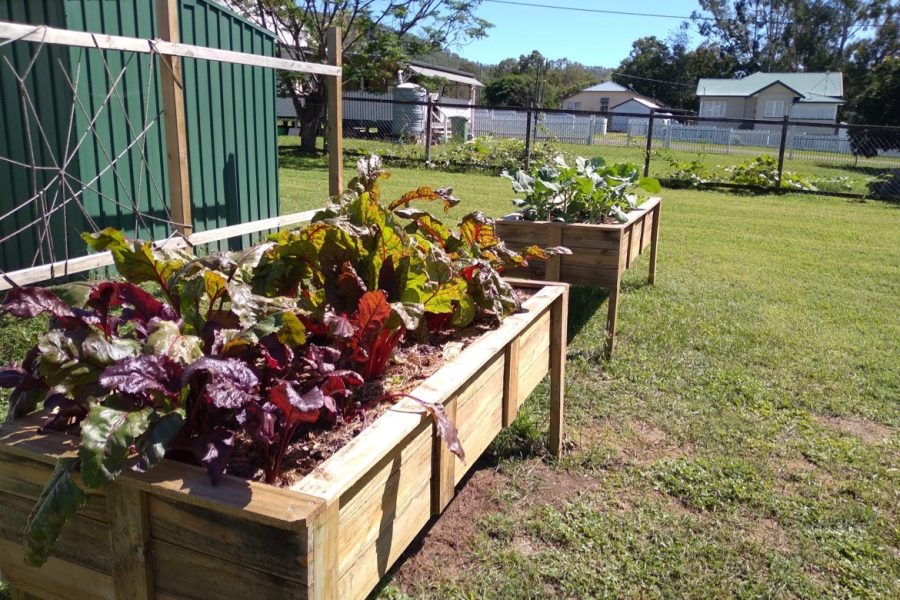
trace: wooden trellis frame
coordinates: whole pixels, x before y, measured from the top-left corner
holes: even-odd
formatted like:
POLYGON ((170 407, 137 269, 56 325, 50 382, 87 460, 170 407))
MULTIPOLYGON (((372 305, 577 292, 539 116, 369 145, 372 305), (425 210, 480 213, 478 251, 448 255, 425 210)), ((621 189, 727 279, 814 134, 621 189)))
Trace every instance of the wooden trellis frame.
MULTIPOLYGON (((186 129, 180 75, 180 58, 207 60, 326 76, 329 93, 329 194, 337 194, 343 189, 342 168, 341 85, 342 81, 341 34, 339 27, 329 32, 328 42, 339 46, 328 50, 330 64, 320 64, 179 43, 177 39, 177 0, 157 0, 160 29, 164 39, 143 39, 0 21, 0 44, 16 41, 161 55, 164 63, 160 70, 165 109, 163 116, 166 132, 166 158, 170 175, 169 192, 176 231, 172 238, 156 241, 158 246, 171 249, 186 248, 308 221, 315 211, 300 212, 193 233, 187 174, 186 129)), ((0 276, 0 291, 113 265, 113 259, 108 251, 8 272, 0 276)))

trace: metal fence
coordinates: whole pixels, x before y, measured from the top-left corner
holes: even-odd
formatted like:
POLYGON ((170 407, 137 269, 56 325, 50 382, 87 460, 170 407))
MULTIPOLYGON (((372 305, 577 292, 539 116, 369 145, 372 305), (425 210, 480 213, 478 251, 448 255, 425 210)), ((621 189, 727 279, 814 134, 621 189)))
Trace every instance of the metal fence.
MULTIPOLYGON (((809 192, 827 195, 900 199, 900 127, 853 125, 783 119, 733 119, 701 117, 685 111, 669 110, 643 113, 570 111, 551 109, 528 109, 475 105, 463 100, 396 100, 386 95, 358 92, 345 94, 343 130, 345 151, 350 154, 378 153, 395 164, 425 163, 448 170, 478 170, 494 172, 532 162, 550 160, 557 154, 602 156, 609 162, 627 161, 642 165, 646 175, 654 176, 675 187, 732 187, 809 192)), ((297 125, 291 103, 278 113, 285 125, 297 125)))

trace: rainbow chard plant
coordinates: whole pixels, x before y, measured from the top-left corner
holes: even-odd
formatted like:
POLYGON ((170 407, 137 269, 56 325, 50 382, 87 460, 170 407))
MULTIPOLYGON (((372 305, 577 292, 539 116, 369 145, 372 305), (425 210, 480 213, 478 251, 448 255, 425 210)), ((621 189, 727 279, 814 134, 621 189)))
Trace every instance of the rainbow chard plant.
MULTIPOLYGON (((515 292, 501 276, 503 269, 567 250, 530 248, 522 255, 511 251, 496 237, 492 221, 478 212, 465 216, 456 230, 410 205, 418 201, 439 201, 446 210, 459 202, 450 191, 421 187, 382 207, 378 182, 387 177, 376 156, 359 161, 359 174, 346 191, 304 227, 271 235, 268 240, 243 252, 198 257, 129 239, 111 228, 82 236, 91 249, 111 252, 121 280, 10 290, 1 311, 12 318, 49 317, 49 327, 21 364, 0 370, 0 386, 11 388, 9 421, 44 409, 43 428, 81 436, 78 457, 60 459, 25 528, 26 561, 37 566, 46 560, 65 522, 86 500, 85 489, 110 485, 124 470, 147 471, 169 456, 204 466, 214 484, 225 473, 237 442, 251 439, 265 482, 278 483, 290 444, 305 426, 336 426, 360 407, 353 395, 366 381, 382 377, 395 350, 409 335, 422 342, 435 332, 463 328, 477 321, 491 326, 521 307, 515 292)), ((465 458, 456 430, 441 407, 418 401, 435 421, 439 435, 454 453, 465 458)), ((386 392, 384 400, 404 396, 386 392)))

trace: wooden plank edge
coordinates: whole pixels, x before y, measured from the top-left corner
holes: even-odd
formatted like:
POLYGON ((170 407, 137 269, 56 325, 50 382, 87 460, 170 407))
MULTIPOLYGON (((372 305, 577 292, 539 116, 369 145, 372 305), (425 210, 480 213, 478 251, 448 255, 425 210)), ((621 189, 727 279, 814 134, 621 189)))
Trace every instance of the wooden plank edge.
MULTIPOLYGON (((125 469, 117 481, 143 491, 190 505, 215 510, 241 518, 287 530, 302 530, 305 523, 324 508, 321 499, 285 489, 224 474, 217 486, 212 484, 205 470, 199 467, 169 460, 165 460, 145 474, 125 469)), ((75 456, 77 452, 77 438, 54 432, 37 433, 43 422, 42 414, 37 412, 0 427, 0 452, 23 457, 53 465, 58 458, 75 456)))
POLYGON ((279 58, 173 42, 78 31, 44 26, 38 26, 0 21, 0 39, 7 39, 30 42, 89 48, 97 48, 146 54, 154 52, 164 55, 198 59, 336 77, 342 75, 342 68, 334 66, 279 58))

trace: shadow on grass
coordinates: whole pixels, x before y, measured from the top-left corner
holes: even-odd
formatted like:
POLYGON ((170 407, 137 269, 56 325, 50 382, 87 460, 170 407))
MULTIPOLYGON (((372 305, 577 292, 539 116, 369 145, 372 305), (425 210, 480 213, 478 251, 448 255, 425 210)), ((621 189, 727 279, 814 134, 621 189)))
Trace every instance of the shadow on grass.
POLYGON ((843 164, 838 165, 831 163, 817 163, 816 167, 843 171, 847 171, 873 177, 881 175, 890 170, 888 167, 878 167, 857 165, 843 164))
POLYGON ((327 159, 318 153, 311 153, 299 150, 299 148, 284 147, 279 149, 279 166, 283 168, 288 168, 306 170, 317 170, 327 172, 328 167, 327 159))
POLYGON ((572 286, 570 290, 568 320, 568 340, 571 341, 593 317, 603 303, 609 297, 609 290, 602 288, 572 286))

